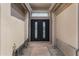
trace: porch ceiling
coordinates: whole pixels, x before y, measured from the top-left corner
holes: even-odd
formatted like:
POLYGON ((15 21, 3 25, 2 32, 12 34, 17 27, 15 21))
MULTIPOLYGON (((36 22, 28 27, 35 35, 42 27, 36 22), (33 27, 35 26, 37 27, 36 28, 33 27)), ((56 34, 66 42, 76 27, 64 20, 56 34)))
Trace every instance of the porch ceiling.
POLYGON ((52 4, 53 3, 30 3, 30 5, 33 11, 34 10, 49 10, 49 9, 52 4))

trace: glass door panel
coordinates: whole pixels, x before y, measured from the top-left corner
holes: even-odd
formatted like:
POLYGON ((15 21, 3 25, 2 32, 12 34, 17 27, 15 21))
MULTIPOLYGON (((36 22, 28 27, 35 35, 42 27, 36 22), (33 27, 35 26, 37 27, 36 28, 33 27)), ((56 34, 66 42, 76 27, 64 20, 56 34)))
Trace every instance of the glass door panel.
POLYGON ((43 22, 43 39, 45 39, 45 22, 43 22))
POLYGON ((35 38, 36 40, 38 35, 36 34, 38 33, 37 28, 38 23, 36 21, 35 23, 35 38))

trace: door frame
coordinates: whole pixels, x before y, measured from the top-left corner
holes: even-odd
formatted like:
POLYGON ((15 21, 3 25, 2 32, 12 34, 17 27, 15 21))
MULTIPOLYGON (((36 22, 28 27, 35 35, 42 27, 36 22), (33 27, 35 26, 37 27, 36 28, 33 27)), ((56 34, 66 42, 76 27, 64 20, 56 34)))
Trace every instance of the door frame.
POLYGON ((52 32, 51 34, 52 30, 51 31, 52 27, 50 25, 52 25, 51 22, 51 18, 45 17, 30 17, 29 24, 30 24, 29 27, 30 27, 29 30, 29 42, 31 42, 31 20, 34 19, 39 19, 37 20, 42 19, 48 19, 49 21, 49 40, 48 42, 52 43, 52 32))
POLYGON ((49 36, 49 41, 52 45, 52 47, 55 47, 56 43, 56 38, 55 29, 56 21, 55 17, 56 17, 54 13, 53 12, 49 12, 49 17, 31 17, 30 14, 32 13, 29 13, 28 28, 28 39, 30 43, 31 41, 31 19, 49 19, 49 29, 50 27, 49 36))

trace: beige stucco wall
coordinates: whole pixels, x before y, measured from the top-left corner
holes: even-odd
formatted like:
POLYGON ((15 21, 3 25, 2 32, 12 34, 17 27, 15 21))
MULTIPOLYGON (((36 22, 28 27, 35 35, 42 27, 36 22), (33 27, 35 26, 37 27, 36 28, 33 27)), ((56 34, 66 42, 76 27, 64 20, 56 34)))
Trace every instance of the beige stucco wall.
POLYGON ((22 43, 23 45, 24 39, 24 21, 21 20, 12 16, 11 15, 11 9, 10 4, 1 4, 1 18, 2 16, 1 21, 1 55, 12 55, 12 50, 13 52, 12 48, 14 43, 16 44, 16 48, 18 48, 22 43))
MULTIPOLYGON (((0 4, 0 29, 1 29, 1 4, 0 4)), ((1 55, 1 32, 0 32, 0 55, 1 55)), ((0 30, 1 31, 1 30, 0 30)))
POLYGON ((75 48, 78 48, 78 41, 77 36, 78 32, 77 34, 78 29, 77 31, 77 26, 78 22, 77 24, 78 18, 78 4, 73 4, 71 5, 58 15, 56 17, 56 39, 60 40, 65 43, 75 48))

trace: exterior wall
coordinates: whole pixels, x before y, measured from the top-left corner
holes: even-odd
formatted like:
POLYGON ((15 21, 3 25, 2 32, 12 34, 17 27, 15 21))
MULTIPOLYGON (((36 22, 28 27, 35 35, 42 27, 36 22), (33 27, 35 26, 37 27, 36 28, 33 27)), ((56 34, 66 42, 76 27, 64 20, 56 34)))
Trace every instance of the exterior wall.
POLYGON ((11 16, 11 5, 6 3, 5 4, 1 4, 1 18, 2 16, 1 21, 1 55, 12 55, 14 43, 15 43, 17 49, 21 44, 25 43, 24 42, 24 21, 21 20, 15 17, 11 16))
MULTIPOLYGON (((78 19, 78 49, 77 54, 79 57, 79 16, 78 19)), ((79 3, 78 5, 78 17, 79 15, 79 3)))
POLYGON ((77 36, 78 38, 77 34, 78 36, 77 30, 78 32, 77 27, 78 22, 77 24, 78 18, 78 4, 73 4, 71 5, 58 15, 56 17, 56 34, 57 44, 58 48, 60 48, 63 52, 65 55, 77 55, 75 54, 76 52, 76 49, 78 49, 78 41, 77 36), (60 44, 60 42, 61 42, 61 43, 60 44), (75 52, 74 52, 74 51, 75 51, 75 52))
MULTIPOLYGON (((0 32, 1 30, 1 3, 0 5, 0 32)), ((1 54, 1 31, 0 33, 0 56, 1 54)))

